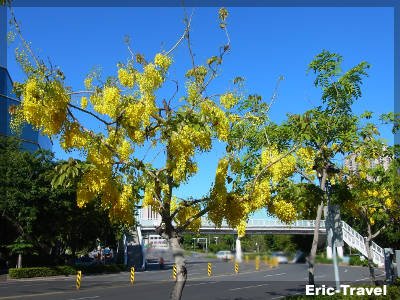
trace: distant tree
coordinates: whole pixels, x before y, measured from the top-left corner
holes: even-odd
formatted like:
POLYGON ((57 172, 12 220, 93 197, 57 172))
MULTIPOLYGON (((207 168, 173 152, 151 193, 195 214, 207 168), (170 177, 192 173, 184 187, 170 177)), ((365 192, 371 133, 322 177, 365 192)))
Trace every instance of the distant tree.
POLYGON ((362 139, 359 141, 358 146, 352 155, 357 165, 357 170, 351 170, 345 168, 346 180, 351 196, 345 203, 344 208, 348 210, 359 225, 361 232, 366 234, 365 245, 367 252, 371 283, 375 284, 375 279, 374 266, 371 247, 373 240, 386 231, 393 231, 400 222, 400 201, 398 188, 400 176, 398 173, 399 168, 398 153, 398 146, 389 146, 382 140, 375 137, 379 133, 374 125, 369 124, 362 129, 362 139), (383 162, 385 159, 391 162, 386 167, 383 162))
POLYGON ((51 181, 55 174, 56 163, 52 153, 42 150, 32 153, 21 150, 19 144, 16 139, 1 137, 0 142, 0 172, 4 175, 0 177, 0 185, 3 197, 0 201, 0 221, 3 225, 2 227, 11 229, 1 233, 3 251, 18 255, 18 266, 22 267, 22 257, 36 255, 48 257, 47 263, 54 263, 60 260, 67 250, 71 250, 73 255, 78 251, 87 249, 95 246, 96 237, 109 241, 110 245, 115 243, 116 235, 120 228, 111 225, 103 208, 99 207, 95 201, 82 210, 78 208, 76 202, 76 190, 72 187, 65 189, 52 189, 51 181))
POLYGON ((314 267, 319 235, 319 231, 323 208, 327 203, 327 182, 337 179, 336 171, 338 167, 335 163, 336 158, 352 152, 354 146, 358 139, 358 119, 352 111, 352 105, 354 101, 361 97, 361 90, 362 78, 367 75, 366 70, 370 67, 366 62, 362 62, 345 72, 341 68, 343 58, 338 54, 324 51, 317 55, 309 65, 309 70, 316 75, 314 85, 322 89, 321 104, 314 108, 309 110, 302 114, 289 115, 288 121, 281 125, 282 131, 287 132, 287 144, 298 145, 294 152, 295 162, 295 176, 291 176, 278 187, 276 197, 289 197, 296 202, 297 210, 305 215, 314 215, 316 224, 309 262, 309 283, 314 285, 314 267), (317 210, 313 214, 312 209, 317 205, 317 210), (299 179, 307 183, 299 184, 299 179))

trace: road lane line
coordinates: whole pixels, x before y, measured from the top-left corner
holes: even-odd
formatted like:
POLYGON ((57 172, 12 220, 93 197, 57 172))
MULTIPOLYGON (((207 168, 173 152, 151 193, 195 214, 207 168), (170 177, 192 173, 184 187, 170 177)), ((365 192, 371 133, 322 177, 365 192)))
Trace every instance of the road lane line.
POLYGON ((232 291, 244 289, 253 288, 263 286, 270 285, 268 284, 261 284, 259 285, 255 285, 251 286, 241 287, 237 288, 229 289, 229 291, 232 291))
POLYGON ((270 274, 264 275, 264 277, 279 276, 288 274, 286 273, 279 273, 277 274, 270 274))
POLYGON ((98 298, 101 296, 87 296, 89 297, 74 298, 66 299, 69 300, 77 300, 92 299, 98 298))
POLYGON ((92 299, 98 298, 101 296, 89 296, 87 297, 73 298, 66 299, 69 300, 77 300, 92 299))
MULTIPOLYGON (((322 278, 326 277, 326 275, 318 275, 313 277, 315 278, 313 279, 322 278)), ((309 279, 309 277, 305 277, 302 279, 307 280, 309 279)))
POLYGON ((218 282, 205 282, 201 283, 191 284, 186 285, 186 287, 194 286, 208 284, 215 284, 218 282))

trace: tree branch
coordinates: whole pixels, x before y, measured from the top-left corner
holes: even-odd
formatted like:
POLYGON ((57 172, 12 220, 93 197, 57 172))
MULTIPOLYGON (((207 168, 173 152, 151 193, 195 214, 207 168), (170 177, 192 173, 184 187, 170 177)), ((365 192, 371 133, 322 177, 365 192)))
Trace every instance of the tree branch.
POLYGON ((182 35, 172 48, 168 51, 167 50, 166 55, 168 55, 174 51, 177 47, 183 40, 188 33, 190 29, 192 17, 193 15, 193 11, 192 14, 189 19, 190 20, 185 19, 187 20, 186 27, 182 35))
POLYGON ((378 236, 384 229, 385 231, 386 225, 385 225, 381 227, 376 233, 371 236, 371 240, 372 240, 378 236))
POLYGON ((77 106, 70 103, 68 103, 68 107, 69 106, 73 108, 83 112, 92 116, 103 123, 108 126, 112 124, 114 123, 112 122, 108 122, 101 118, 95 114, 91 112, 81 108, 77 106))

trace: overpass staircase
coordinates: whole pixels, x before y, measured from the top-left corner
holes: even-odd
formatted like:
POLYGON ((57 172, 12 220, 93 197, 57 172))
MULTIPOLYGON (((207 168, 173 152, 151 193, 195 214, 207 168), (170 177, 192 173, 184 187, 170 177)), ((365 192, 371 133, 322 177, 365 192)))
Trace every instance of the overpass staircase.
MULTIPOLYGON (((346 222, 342 221, 343 241, 350 247, 355 249, 360 252, 363 256, 368 257, 367 250, 364 237, 361 235, 349 225, 346 222)), ((372 242, 371 251, 372 258, 374 263, 381 267, 384 265, 384 250, 374 242, 372 242)))

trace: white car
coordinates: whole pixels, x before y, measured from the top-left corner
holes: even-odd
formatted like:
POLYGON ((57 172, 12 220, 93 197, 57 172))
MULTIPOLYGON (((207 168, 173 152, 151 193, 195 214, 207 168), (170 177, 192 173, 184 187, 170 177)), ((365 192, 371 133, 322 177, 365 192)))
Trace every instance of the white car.
POLYGON ((272 254, 272 258, 276 258, 277 259, 279 264, 286 264, 288 263, 288 259, 286 255, 285 256, 284 252, 278 251, 280 252, 273 252, 272 254))
POLYGON ((216 253, 216 257, 219 259, 224 260, 232 260, 233 258, 233 253, 232 255, 231 251, 220 251, 216 253))

